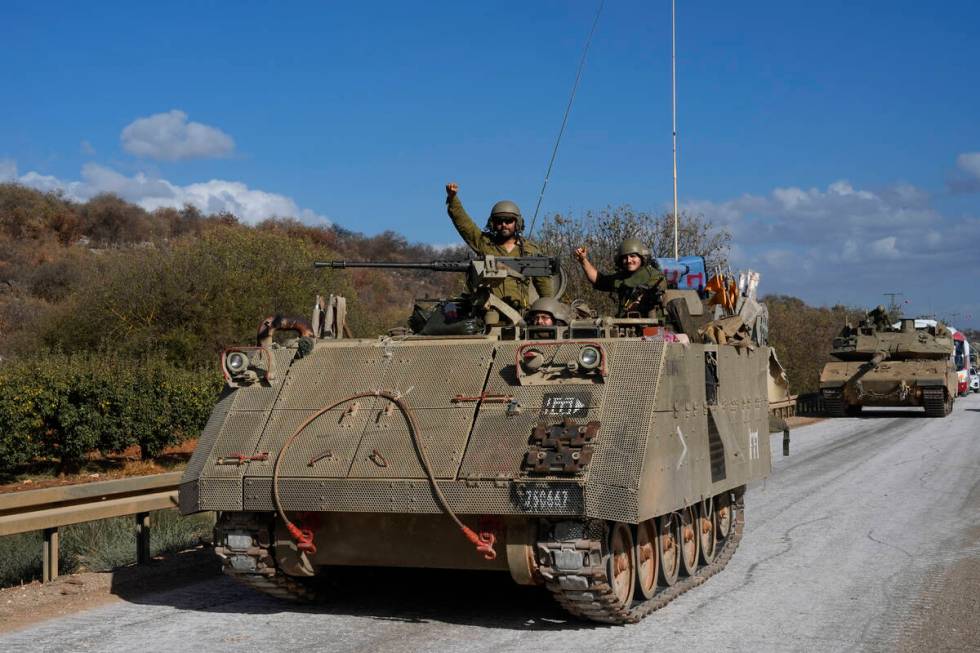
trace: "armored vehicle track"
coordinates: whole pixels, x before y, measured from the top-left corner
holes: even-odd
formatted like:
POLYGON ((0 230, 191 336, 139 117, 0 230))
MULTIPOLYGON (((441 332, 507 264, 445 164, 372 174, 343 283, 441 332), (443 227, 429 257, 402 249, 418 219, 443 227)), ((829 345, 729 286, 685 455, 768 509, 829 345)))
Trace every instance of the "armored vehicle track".
MULTIPOLYGON (((571 540, 566 538, 540 541, 535 545, 543 560, 551 564, 542 566, 545 585, 560 605, 570 614, 583 619, 613 624, 636 623, 724 569, 739 545, 744 527, 744 504, 740 488, 735 499, 717 511, 710 510, 710 524, 701 529, 696 528, 705 513, 698 505, 639 524, 635 528, 625 524, 594 521, 581 526, 581 537, 571 540)), ((247 564, 243 564, 240 556, 222 547, 215 549, 224 561, 223 573, 248 586, 277 599, 302 603, 312 603, 328 598, 311 585, 311 579, 289 577, 274 563, 269 546, 258 546, 249 551, 247 564)), ((563 527, 574 529, 580 525, 569 524, 563 527)))
MULTIPOLYGON (((579 569, 558 571, 546 584, 560 605, 570 614, 584 619, 614 624, 635 623, 663 607, 685 592, 698 586, 725 568, 740 541, 744 525, 744 513, 740 499, 729 517, 734 519, 727 536, 720 538, 713 556, 706 562, 698 547, 693 547, 693 572, 681 577, 679 568, 687 566, 684 561, 685 535, 681 526, 681 549, 674 551, 674 567, 668 585, 664 582, 663 559, 653 556, 641 562, 637 559, 644 555, 643 545, 634 546, 634 559, 638 572, 634 579, 617 578, 617 572, 632 567, 620 564, 617 558, 630 555, 629 551, 616 551, 614 544, 605 556, 589 557, 597 562, 579 569), (649 584, 644 589, 644 579, 649 584)), ((584 552, 602 551, 603 541, 593 538, 576 541, 575 548, 584 552)), ((562 543, 554 542, 538 546, 552 550, 561 550, 562 543)), ((612 538, 616 539, 616 530, 625 526, 617 523, 612 530, 612 538)), ((666 518, 658 518, 664 521, 680 519, 676 513, 666 518)), ((650 527, 646 522, 639 525, 637 530, 650 527)))

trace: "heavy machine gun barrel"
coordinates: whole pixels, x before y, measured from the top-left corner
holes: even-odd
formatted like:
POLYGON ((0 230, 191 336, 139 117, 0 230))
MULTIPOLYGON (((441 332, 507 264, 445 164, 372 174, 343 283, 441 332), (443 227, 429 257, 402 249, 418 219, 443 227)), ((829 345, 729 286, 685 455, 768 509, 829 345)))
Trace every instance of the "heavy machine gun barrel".
POLYGON ((525 277, 546 277, 559 273, 559 264, 557 258, 542 256, 507 257, 496 257, 488 256, 480 259, 448 261, 416 262, 354 261, 341 260, 337 261, 314 261, 314 267, 336 269, 355 268, 402 269, 415 269, 445 272, 467 272, 476 262, 493 263, 499 266, 504 266, 525 277))
POLYGON ((419 269, 448 272, 463 272, 469 268, 469 261, 448 261, 414 262, 356 261, 338 260, 334 261, 314 261, 314 267, 335 269, 356 268, 401 269, 419 269))

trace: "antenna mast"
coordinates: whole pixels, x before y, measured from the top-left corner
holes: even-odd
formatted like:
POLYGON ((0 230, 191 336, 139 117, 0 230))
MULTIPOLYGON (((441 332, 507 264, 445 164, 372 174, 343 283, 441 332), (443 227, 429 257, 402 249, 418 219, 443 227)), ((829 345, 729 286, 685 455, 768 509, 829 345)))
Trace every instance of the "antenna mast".
POLYGON ((561 140, 566 127, 569 115, 582 74, 586 59, 604 4, 604 0, 600 0, 581 58, 568 102, 550 160, 528 232, 528 238, 532 235, 538 214, 556 157, 561 140))
POLYGON ((884 292, 883 295, 889 298, 889 312, 896 312, 899 306, 894 298, 904 296, 904 293, 892 292, 884 292))
POLYGON ((674 258, 679 261, 678 209, 677 168, 677 118, 676 95, 676 9, 676 0, 672 0, 672 103, 673 125, 673 206, 674 228, 674 258))

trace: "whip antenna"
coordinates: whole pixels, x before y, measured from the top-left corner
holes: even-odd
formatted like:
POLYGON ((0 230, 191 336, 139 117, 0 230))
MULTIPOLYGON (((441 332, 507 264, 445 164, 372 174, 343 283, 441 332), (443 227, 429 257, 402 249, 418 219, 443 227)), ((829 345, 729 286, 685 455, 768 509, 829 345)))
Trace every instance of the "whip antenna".
POLYGON ((679 261, 678 211, 677 166, 677 120, 676 87, 676 30, 675 25, 676 19, 675 0, 672 0, 672 103, 673 129, 673 191, 674 245, 674 259, 679 261))
POLYGON ((528 233, 529 238, 533 232, 536 220, 557 154, 560 142, 566 127, 567 122, 586 59, 599 18, 604 5, 604 0, 601 0, 595 15, 590 32, 584 48, 570 96, 561 125, 551 156, 528 233))

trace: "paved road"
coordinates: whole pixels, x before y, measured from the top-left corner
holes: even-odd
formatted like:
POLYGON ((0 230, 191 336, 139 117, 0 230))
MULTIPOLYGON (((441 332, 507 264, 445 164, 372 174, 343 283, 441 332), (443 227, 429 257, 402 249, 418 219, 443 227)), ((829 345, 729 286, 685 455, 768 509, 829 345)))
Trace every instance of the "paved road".
MULTIPOLYGON (((747 492, 746 533, 728 569, 635 626, 607 627, 567 621, 544 591, 512 585, 506 575, 407 571, 355 572, 339 580, 349 596, 316 609, 298 609, 263 597, 220 577, 175 590, 109 605, 0 637, 0 649, 7 651, 273 651, 296 650, 351 651, 686 651, 811 651, 980 650, 980 396, 957 400, 953 416, 939 420, 899 412, 821 422, 795 431, 791 458, 775 457, 772 477, 747 492)), ((781 452, 779 437, 773 436, 773 452, 781 452)))

